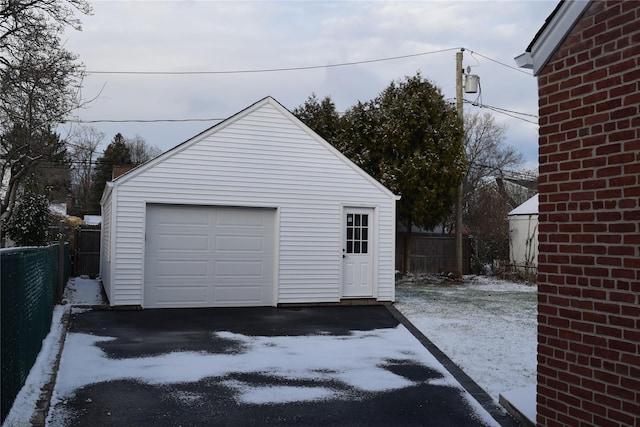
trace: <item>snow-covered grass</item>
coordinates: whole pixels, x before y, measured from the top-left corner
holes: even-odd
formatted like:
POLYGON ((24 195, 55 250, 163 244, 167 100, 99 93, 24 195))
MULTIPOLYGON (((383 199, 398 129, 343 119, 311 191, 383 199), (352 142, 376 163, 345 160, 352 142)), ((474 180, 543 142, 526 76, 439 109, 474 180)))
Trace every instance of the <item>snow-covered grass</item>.
POLYGON ((511 282, 484 276, 465 276, 463 284, 431 275, 400 280, 396 287, 396 308, 402 313, 436 345, 459 366, 497 402, 500 394, 511 390, 529 387, 536 384, 537 332, 537 286, 528 284, 511 282))

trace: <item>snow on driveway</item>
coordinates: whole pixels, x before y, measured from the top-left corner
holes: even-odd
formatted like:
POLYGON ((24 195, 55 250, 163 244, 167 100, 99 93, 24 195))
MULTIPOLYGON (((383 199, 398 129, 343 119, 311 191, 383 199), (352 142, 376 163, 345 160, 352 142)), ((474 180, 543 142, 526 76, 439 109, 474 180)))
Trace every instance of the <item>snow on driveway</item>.
MULTIPOLYGON (((90 384, 122 380, 131 380, 152 385, 197 382, 206 378, 217 378, 232 391, 241 404, 274 404, 332 399, 349 400, 353 396, 346 395, 344 390, 352 389, 358 392, 372 393, 396 390, 413 386, 418 384, 385 368, 391 363, 419 364, 438 372, 440 377, 425 382, 432 385, 458 389, 470 411, 487 425, 499 425, 462 387, 455 379, 416 339, 403 325, 392 328, 363 331, 351 331, 349 335, 285 336, 249 336, 228 332, 213 332, 210 338, 232 340, 241 344, 241 351, 233 354, 217 354, 189 352, 174 352, 150 357, 114 359, 107 356, 96 344, 115 339, 81 333, 69 333, 66 339, 51 407, 74 396, 76 391, 90 384), (341 383, 344 387, 331 388, 320 386, 261 385, 228 378, 236 378, 238 374, 259 374, 283 380, 310 381, 320 384, 341 383)), ((49 415, 48 426, 64 425, 67 414, 58 410, 49 415)))
MULTIPOLYGON (((398 283, 396 307, 417 327, 497 401, 499 393, 535 384, 536 348, 536 287, 481 277, 466 277, 465 283, 443 286, 424 281, 398 283)), ((395 358, 416 360, 443 373, 445 384, 458 384, 430 354, 423 349, 403 326, 396 329, 358 332, 338 340, 333 337, 252 337, 235 335, 249 350, 238 359, 234 369, 278 370, 282 376, 308 377, 327 376, 365 390, 392 389, 406 383, 407 379, 388 374, 355 376, 359 369, 379 370, 381 361, 395 358), (323 363, 329 359, 321 349, 328 344, 339 354, 367 354, 368 358, 355 360, 348 357, 332 364, 323 363), (265 360, 261 352, 277 351, 281 359, 265 360), (390 339, 393 346, 379 344, 390 339), (354 346, 358 346, 358 352, 348 350, 354 346)), ((211 366, 225 366, 228 360, 210 364, 212 357, 226 357, 230 355, 181 354, 177 353, 155 357, 129 360, 109 360, 94 344, 110 338, 70 333, 65 349, 68 357, 75 358, 75 368, 83 367, 81 375, 75 380, 62 372, 56 390, 57 398, 67 395, 86 382, 102 381, 108 377, 123 378, 139 377, 146 382, 159 381, 158 371, 162 370, 164 381, 176 380, 166 377, 177 365, 195 371, 179 373, 197 378, 204 372, 208 375, 224 373, 211 371, 211 366), (188 368, 183 358, 189 358, 188 368)), ((41 388, 48 379, 63 328, 60 323, 63 312, 73 304, 102 304, 99 283, 94 280, 75 278, 70 281, 66 293, 68 305, 56 307, 51 333, 46 338, 40 355, 3 426, 23 426, 29 421, 41 388)), ((225 385, 238 391, 238 396, 246 402, 262 402, 323 399, 333 396, 334 389, 307 389, 302 392, 299 387, 260 388, 237 381, 230 381, 225 385)), ((478 412, 488 419, 488 414, 468 397, 478 412)))

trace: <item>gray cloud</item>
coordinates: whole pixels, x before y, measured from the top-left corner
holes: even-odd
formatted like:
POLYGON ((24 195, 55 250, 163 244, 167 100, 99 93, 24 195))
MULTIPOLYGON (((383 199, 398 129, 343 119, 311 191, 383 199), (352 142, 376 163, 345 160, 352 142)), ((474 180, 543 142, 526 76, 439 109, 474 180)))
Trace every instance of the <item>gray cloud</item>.
MULTIPOLYGON (((334 2, 281 1, 277 2, 166 1, 160 2, 94 2, 94 16, 83 17, 83 31, 68 34, 67 48, 78 55, 89 71, 207 71, 268 69, 338 64, 464 47, 515 68, 513 57, 523 52, 555 5, 555 1, 506 1, 334 2)), ((418 70, 442 89, 446 98, 455 98, 455 50, 417 57, 343 67, 263 73, 171 76, 92 74, 85 79, 83 93, 86 98, 99 97, 89 108, 78 112, 82 120, 225 118, 269 94, 291 109, 298 107, 313 91, 319 96, 330 95, 340 110, 375 96, 392 80, 415 74, 418 70)), ((464 60, 481 79, 482 101, 486 104, 510 110, 537 114, 537 86, 535 78, 466 51, 464 60)), ((105 147, 117 131, 129 136, 139 135, 164 151, 216 123, 212 121, 179 123, 97 123, 92 125, 106 134, 105 147)), ((521 150, 530 164, 537 162, 537 126, 494 112, 497 119, 508 126, 507 141, 521 150)), ((68 125, 61 127, 63 137, 68 125)))

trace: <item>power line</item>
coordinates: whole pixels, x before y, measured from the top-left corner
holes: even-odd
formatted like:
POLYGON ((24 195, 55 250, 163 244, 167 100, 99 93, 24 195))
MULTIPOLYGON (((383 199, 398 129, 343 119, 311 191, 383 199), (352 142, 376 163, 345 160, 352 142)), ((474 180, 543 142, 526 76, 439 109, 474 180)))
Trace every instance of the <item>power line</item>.
MULTIPOLYGON (((456 47, 427 52, 382 58, 334 64, 294 67, 284 67, 268 69, 237 70, 209 71, 85 71, 89 74, 109 74, 132 75, 196 75, 219 74, 240 74, 295 71, 348 66, 363 64, 397 60, 440 53, 462 49, 469 51, 472 55, 476 55, 500 65, 528 75, 533 75, 522 70, 499 61, 482 54, 469 49, 456 47)), ((194 122, 219 122, 226 119, 220 118, 186 118, 184 119, 128 119, 66 120, 70 123, 88 124, 103 123, 171 123, 194 122)), ((463 100, 464 102, 480 108, 486 108, 505 115, 534 124, 539 123, 513 115, 527 116, 537 118, 538 116, 469 101, 463 100)))
POLYGON ((467 48, 457 47, 438 50, 397 56, 373 59, 332 64, 305 66, 268 68, 237 70, 221 70, 172 71, 128 71, 86 70, 86 74, 105 74, 128 75, 199 75, 248 74, 259 73, 280 72, 299 71, 349 66, 391 61, 429 55, 463 49, 471 53, 472 56, 476 55, 492 62, 528 76, 533 76, 533 74, 521 69, 507 64, 467 48))
MULTIPOLYGON (((71 119, 66 120, 69 123, 90 124, 101 123, 170 123, 193 122, 220 122, 226 119, 222 118, 184 118, 182 119, 97 119, 93 120, 71 119)), ((514 114, 532 117, 538 119, 537 115, 530 114, 479 103, 467 100, 462 101, 466 103, 479 108, 486 108, 533 124, 537 124, 539 123, 515 116, 514 114)))
POLYGON ((527 75, 533 77, 533 74, 531 73, 515 67, 504 63, 486 56, 477 52, 470 50, 469 51, 472 55, 475 54, 483 58, 495 63, 527 75))
POLYGON ((536 115, 516 111, 488 105, 487 104, 479 103, 473 101, 463 100, 463 102, 479 108, 486 108, 491 110, 511 117, 520 120, 537 125, 540 124, 536 121, 528 120, 524 118, 518 116, 527 116, 532 117, 537 119, 540 118, 536 115))
POLYGON ((305 66, 257 69, 239 70, 205 71, 106 71, 90 70, 84 71, 88 74, 103 74, 136 75, 204 75, 227 74, 242 74, 297 71, 349 66, 397 60, 446 52, 461 49, 459 48, 449 48, 441 50, 383 58, 332 64, 305 66))
POLYGON ((95 123, 151 123, 174 122, 208 122, 215 121, 219 122, 225 120, 220 118, 187 118, 185 119, 103 119, 91 120, 69 119, 65 122, 70 123, 91 124, 95 123))

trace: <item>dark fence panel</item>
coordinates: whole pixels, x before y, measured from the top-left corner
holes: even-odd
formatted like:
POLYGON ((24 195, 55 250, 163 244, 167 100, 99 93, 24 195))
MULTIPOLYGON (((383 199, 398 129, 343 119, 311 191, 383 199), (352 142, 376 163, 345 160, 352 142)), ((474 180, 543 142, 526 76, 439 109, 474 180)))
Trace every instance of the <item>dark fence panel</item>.
POLYGON ((86 275, 92 278, 98 277, 100 270, 100 249, 101 231, 100 226, 82 226, 75 229, 75 234, 74 239, 75 243, 74 264, 74 276, 79 276, 86 275))
POLYGON ((0 406, 1 418, 3 422, 9 412, 17 394, 22 387, 41 349, 42 341, 49 332, 52 316, 58 293, 58 280, 63 279, 62 288, 66 284, 70 270, 69 244, 64 244, 63 274, 59 274, 58 266, 59 252, 59 245, 37 248, 13 248, 0 251, 1 295, 1 375, 0 406))
MULTIPOLYGON (((445 271, 452 272, 456 270, 455 247, 455 235, 433 234, 412 233, 411 238, 410 256, 409 265, 407 271, 411 273, 437 273, 445 271)), ((396 270, 401 271, 403 266, 406 233, 396 233, 396 270)), ((471 240, 467 237, 463 237, 463 274, 469 274, 471 270, 471 240)))

